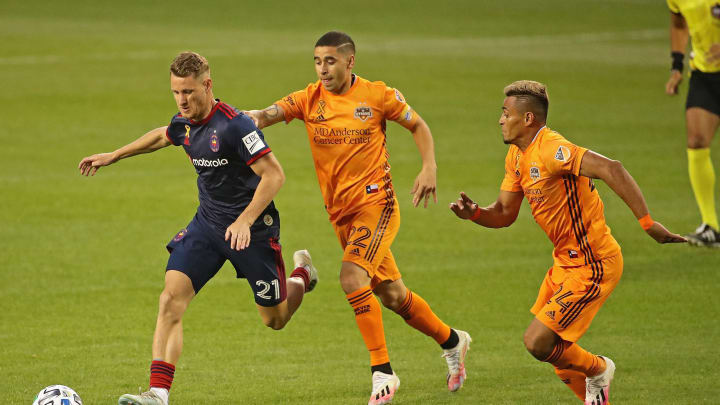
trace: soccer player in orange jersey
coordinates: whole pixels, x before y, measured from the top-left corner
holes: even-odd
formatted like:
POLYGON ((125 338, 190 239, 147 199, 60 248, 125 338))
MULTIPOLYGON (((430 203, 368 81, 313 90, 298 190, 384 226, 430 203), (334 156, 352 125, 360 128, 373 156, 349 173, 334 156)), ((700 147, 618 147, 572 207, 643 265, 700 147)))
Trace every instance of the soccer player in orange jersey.
POLYGON ((530 204, 533 216, 554 244, 554 263, 547 273, 531 311, 536 316, 525 332, 524 341, 528 351, 537 359, 552 364, 558 377, 587 405, 604 405, 608 403, 609 387, 616 367, 609 358, 592 354, 575 343, 586 331, 595 315, 617 284, 623 271, 623 260, 620 248, 605 222, 603 205, 592 179, 602 179, 626 203, 647 233, 659 243, 686 242, 683 237, 669 232, 663 225, 651 219, 642 193, 635 181, 620 163, 573 144, 546 126, 548 99, 545 85, 532 81, 518 81, 507 86, 500 121, 504 142, 511 145, 505 160, 505 175, 497 201, 482 209, 463 192, 457 201, 450 204, 450 209, 459 217, 486 227, 497 228, 510 226, 516 220, 524 195, 530 204))
POLYGON ((400 382, 391 368, 384 335, 381 307, 375 295, 379 297, 383 305, 403 317, 409 325, 431 337, 443 348, 449 369, 447 384, 451 391, 459 390, 466 376, 464 360, 471 338, 466 332, 452 329, 439 319, 419 295, 406 289, 390 249, 400 223, 398 205, 391 179, 385 142, 386 120, 395 121, 411 132, 418 147, 423 164, 412 190, 414 207, 423 202, 426 208, 431 194, 436 202, 436 166, 432 136, 428 125, 406 102, 401 92, 380 82, 371 82, 352 73, 355 61, 355 44, 346 33, 328 32, 317 41, 314 50, 314 58, 318 81, 285 97, 266 109, 245 112, 262 128, 283 121, 304 120, 319 182, 328 214, 344 252, 340 273, 340 283, 355 314, 356 321, 370 354, 373 387, 369 404, 383 404, 391 401, 400 382))

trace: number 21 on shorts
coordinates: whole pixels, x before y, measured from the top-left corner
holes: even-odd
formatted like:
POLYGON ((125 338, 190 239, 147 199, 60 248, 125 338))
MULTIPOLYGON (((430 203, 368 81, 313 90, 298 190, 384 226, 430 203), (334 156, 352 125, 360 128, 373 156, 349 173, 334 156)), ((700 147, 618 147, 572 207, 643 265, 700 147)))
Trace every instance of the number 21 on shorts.
POLYGON ((265 281, 261 280, 257 280, 255 284, 262 289, 255 294, 262 299, 268 300, 273 299, 270 295, 267 295, 271 288, 275 289, 274 290, 274 300, 279 300, 280 296, 279 282, 276 278, 269 283, 265 281))

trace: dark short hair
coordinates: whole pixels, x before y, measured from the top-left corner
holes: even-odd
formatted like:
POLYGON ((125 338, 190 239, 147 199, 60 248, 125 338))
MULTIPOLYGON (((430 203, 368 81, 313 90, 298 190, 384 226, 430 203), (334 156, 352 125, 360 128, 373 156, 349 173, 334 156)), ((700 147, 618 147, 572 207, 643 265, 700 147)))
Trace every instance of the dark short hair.
POLYGON ((353 41, 349 35, 343 32, 337 31, 331 31, 326 33, 317 40, 315 47, 324 46, 330 46, 338 48, 340 50, 353 54, 355 54, 355 45, 353 41))
POLYGON ((516 97, 525 104, 530 112, 537 116, 538 120, 545 122, 547 118, 549 104, 549 100, 546 87, 544 84, 535 81, 525 80, 521 80, 512 83, 504 88, 504 92, 507 97, 516 97))
POLYGON ((202 56, 194 52, 182 52, 174 59, 170 67, 172 74, 178 77, 187 77, 192 75, 195 78, 209 71, 209 65, 207 60, 202 56))

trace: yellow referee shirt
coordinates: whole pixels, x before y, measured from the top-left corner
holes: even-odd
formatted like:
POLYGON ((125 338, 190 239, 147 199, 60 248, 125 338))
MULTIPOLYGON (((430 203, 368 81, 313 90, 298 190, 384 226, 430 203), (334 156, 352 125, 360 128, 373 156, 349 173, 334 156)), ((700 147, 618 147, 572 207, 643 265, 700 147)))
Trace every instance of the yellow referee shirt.
POLYGON ((684 17, 688 25, 692 46, 692 52, 690 56, 690 67, 707 73, 711 73, 720 71, 720 62, 715 62, 711 63, 707 61, 707 54, 711 46, 716 43, 720 43, 720 3, 716 0, 667 0, 668 6, 672 13, 680 14, 684 17))

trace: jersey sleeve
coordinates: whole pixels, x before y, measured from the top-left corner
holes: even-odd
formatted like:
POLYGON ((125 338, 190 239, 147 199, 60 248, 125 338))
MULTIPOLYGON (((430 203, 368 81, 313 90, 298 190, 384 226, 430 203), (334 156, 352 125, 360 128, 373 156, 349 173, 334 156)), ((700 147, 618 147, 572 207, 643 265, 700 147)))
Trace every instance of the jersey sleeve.
POLYGON ((562 138, 553 139, 542 145, 541 156, 543 162, 548 171, 552 175, 559 175, 568 174, 579 175, 583 155, 587 152, 587 149, 576 145, 562 138))
POLYGON ((283 109, 284 113, 285 122, 288 123, 293 119, 305 120, 304 113, 307 102, 307 92, 304 90, 300 90, 292 93, 274 103, 283 109))
POLYGON ((419 117, 417 113, 408 105, 404 97, 400 91, 394 88, 386 87, 383 96, 383 106, 384 116, 386 119, 394 121, 406 128, 411 129, 417 121, 419 117))
POLYGON ((511 147, 508 152, 505 159, 505 174, 500 189, 504 191, 513 192, 517 192, 522 191, 519 169, 517 167, 518 155, 515 147, 511 147))
POLYGON ((263 133, 255 125, 251 119, 243 114, 240 114, 232 120, 228 129, 232 132, 230 138, 234 141, 233 145, 241 158, 245 161, 248 166, 252 165, 254 162, 271 151, 265 140, 263 133))
POLYGON ((667 0, 667 3, 668 7, 672 13, 678 14, 680 13, 680 9, 678 5, 676 0, 667 0))
POLYGON ((182 145, 186 136, 189 136, 189 129, 190 127, 186 125, 183 121, 182 123, 180 114, 176 114, 176 115, 172 117, 171 121, 166 130, 165 136, 174 146, 178 146, 182 145))

